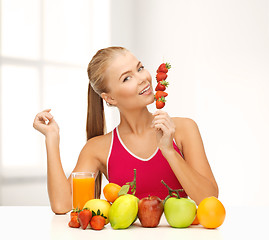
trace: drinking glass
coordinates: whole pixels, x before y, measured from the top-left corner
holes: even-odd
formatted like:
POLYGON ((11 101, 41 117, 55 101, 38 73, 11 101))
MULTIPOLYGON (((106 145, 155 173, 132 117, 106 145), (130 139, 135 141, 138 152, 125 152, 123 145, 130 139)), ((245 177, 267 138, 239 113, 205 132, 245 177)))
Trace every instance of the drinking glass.
POLYGON ((81 210, 84 206, 86 202, 95 197, 94 195, 95 189, 95 173, 91 172, 73 172, 72 175, 72 201, 73 209, 77 208, 81 210))

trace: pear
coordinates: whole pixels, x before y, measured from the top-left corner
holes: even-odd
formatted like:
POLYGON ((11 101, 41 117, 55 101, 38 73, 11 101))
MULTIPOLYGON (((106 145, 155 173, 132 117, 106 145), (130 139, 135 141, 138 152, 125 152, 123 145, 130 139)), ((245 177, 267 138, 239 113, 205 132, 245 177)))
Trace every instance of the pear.
POLYGON ((109 218, 111 226, 114 229, 125 229, 129 227, 135 220, 137 218, 138 208, 138 198, 133 195, 127 194, 119 197, 114 201, 109 210, 109 218))

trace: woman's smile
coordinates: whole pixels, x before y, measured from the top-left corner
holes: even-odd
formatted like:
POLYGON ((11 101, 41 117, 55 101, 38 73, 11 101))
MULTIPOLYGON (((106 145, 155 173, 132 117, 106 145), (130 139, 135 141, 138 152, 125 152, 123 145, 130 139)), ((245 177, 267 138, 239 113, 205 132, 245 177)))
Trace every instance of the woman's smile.
POLYGON ((149 85, 143 89, 139 94, 140 95, 148 95, 152 93, 152 90, 150 85, 149 85))

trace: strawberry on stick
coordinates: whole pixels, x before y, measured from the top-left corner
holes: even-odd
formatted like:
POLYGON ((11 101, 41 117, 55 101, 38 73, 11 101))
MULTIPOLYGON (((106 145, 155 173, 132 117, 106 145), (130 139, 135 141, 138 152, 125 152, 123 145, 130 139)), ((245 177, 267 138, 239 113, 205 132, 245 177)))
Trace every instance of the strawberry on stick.
POLYGON ((168 93, 167 93, 163 91, 157 91, 155 95, 155 99, 158 100, 159 98, 168 96, 168 93))
POLYGON ((158 81, 157 87, 156 85, 155 91, 165 91, 166 87, 168 87, 169 83, 167 81, 163 80, 159 82, 158 81))
POLYGON ((158 72, 156 76, 157 83, 158 82, 164 80, 167 78, 167 74, 163 72, 158 72))
POLYGON ((156 101, 156 107, 157 109, 161 109, 165 106, 165 102, 166 102, 165 98, 163 96, 157 100, 156 101))
POLYGON ((170 63, 162 63, 159 67, 157 71, 157 73, 160 72, 167 73, 168 71, 171 67, 170 63))
POLYGON ((169 82, 165 81, 167 77, 167 73, 171 66, 169 63, 163 63, 158 67, 156 76, 157 84, 156 89, 155 87, 156 95, 155 93, 156 107, 158 109, 160 109, 164 107, 166 102, 165 97, 169 95, 165 92, 167 85, 168 87, 168 83, 169 82))

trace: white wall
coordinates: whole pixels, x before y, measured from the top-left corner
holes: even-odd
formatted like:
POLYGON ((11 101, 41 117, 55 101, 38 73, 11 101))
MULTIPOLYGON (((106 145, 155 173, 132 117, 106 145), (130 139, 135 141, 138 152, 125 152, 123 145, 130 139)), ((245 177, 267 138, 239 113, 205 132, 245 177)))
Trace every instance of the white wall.
MULTIPOLYGON (((266 93, 269 87, 269 4, 267 0, 251 1, 236 0, 230 1, 220 1, 206 0, 202 1, 156 0, 125 1, 125 5, 120 9, 112 8, 111 21, 118 24, 111 29, 117 29, 112 34, 112 45, 122 45, 128 47, 139 57, 154 77, 157 66, 163 61, 171 62, 172 66, 168 79, 170 83, 168 90, 169 96, 165 110, 172 116, 191 117, 197 122, 203 139, 207 155, 220 189, 220 200, 229 205, 248 205, 253 204, 264 205, 269 203, 269 195, 267 184, 269 180, 268 172, 269 168, 267 148, 269 131, 269 97, 266 93)), ((149 108, 154 111, 154 105, 149 108)))
MULTIPOLYGON (((168 79, 170 83, 168 100, 165 110, 172 116, 190 117, 196 121, 200 129, 208 158, 220 188, 220 198, 226 205, 264 205, 269 203, 269 195, 267 184, 269 180, 269 169, 267 148, 269 132, 268 119, 269 97, 266 93, 269 86, 269 3, 265 0, 232 0, 205 1, 194 0, 190 1, 176 0, 96 0, 90 1, 95 12, 91 19, 96 19, 91 23, 92 31, 90 44, 92 51, 110 45, 119 45, 127 47, 137 55, 154 76, 157 66, 163 61, 171 62, 172 66, 168 79), (110 26, 107 22, 107 17, 111 19, 110 26)), ((5 205, 44 205, 49 204, 46 189, 46 182, 45 177, 35 181, 31 179, 24 181, 0 182, 0 202, 5 205)), ((118 110, 105 107, 108 115, 112 115, 108 123, 108 130, 112 130, 119 122, 118 110)), ((64 125, 62 123, 62 143, 66 142, 66 149, 72 145, 72 151, 67 150, 61 149, 62 157, 75 153, 74 144, 67 143, 68 139, 64 135, 64 125)), ((63 164, 66 170, 72 169, 70 165, 64 159, 63 164)), ((154 104, 150 106, 151 112, 155 110, 154 104)), ((60 113, 56 113, 56 118, 60 120, 60 113)), ((59 93, 63 99, 66 93, 59 93)), ((41 145, 44 149, 44 140, 41 145)), ((83 33, 83 39, 87 39, 83 33)))

